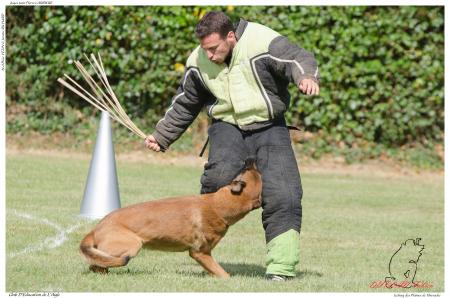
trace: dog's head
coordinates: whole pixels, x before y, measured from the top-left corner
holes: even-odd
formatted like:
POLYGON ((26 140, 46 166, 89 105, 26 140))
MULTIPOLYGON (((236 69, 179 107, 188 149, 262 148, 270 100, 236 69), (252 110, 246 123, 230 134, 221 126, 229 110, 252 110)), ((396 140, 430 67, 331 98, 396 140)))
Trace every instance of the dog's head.
POLYGON ((246 198, 250 199, 252 202, 252 209, 260 208, 261 204, 262 182, 261 175, 257 169, 256 164, 256 159, 250 158, 245 161, 245 165, 243 169, 230 184, 230 190, 233 195, 239 195, 246 198))

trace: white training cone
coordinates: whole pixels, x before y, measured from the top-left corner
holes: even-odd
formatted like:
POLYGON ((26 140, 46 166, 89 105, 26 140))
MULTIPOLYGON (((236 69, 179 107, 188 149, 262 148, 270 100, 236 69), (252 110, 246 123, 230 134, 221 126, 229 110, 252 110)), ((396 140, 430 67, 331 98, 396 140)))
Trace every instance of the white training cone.
POLYGON ((112 140, 112 131, 108 112, 102 111, 101 119, 97 134, 96 142, 91 162, 80 212, 80 216, 96 219, 102 218, 113 210, 120 208, 120 200, 116 168, 114 148, 112 140))

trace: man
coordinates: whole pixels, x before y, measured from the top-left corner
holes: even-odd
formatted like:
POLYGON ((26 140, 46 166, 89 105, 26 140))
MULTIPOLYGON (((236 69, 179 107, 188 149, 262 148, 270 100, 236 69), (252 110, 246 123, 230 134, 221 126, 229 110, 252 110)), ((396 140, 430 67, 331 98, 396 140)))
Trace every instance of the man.
POLYGON ((300 91, 308 95, 319 95, 318 76, 318 67, 313 55, 291 43, 287 39, 271 29, 259 24, 245 21, 241 19, 235 27, 224 13, 212 11, 208 13, 199 21, 195 32, 200 44, 188 58, 185 72, 171 106, 156 126, 155 132, 146 138, 145 143, 148 148, 155 151, 166 150, 186 129, 193 121, 204 106, 212 121, 208 133, 210 144, 208 162, 205 166, 201 181, 202 186, 201 193, 213 192, 230 182, 242 168, 247 157, 254 156, 263 178, 262 209, 262 221, 265 231, 267 247, 267 265, 266 278, 277 281, 283 281, 295 276, 295 267, 299 260, 299 239, 302 211, 301 203, 302 193, 301 181, 295 157, 291 146, 289 133, 284 118, 284 113, 289 106, 290 96, 287 90, 289 82, 296 84, 300 91))

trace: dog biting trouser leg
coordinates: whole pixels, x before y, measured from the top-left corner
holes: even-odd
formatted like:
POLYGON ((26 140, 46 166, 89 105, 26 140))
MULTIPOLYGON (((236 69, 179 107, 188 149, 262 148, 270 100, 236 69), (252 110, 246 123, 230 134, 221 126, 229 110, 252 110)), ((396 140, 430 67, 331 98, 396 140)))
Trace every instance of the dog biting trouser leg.
POLYGON ((262 203, 263 210, 262 221, 265 232, 267 247, 267 274, 271 274, 287 276, 295 276, 295 267, 299 261, 299 233, 301 229, 302 209, 301 202, 303 194, 300 175, 294 152, 291 145, 289 132, 283 121, 279 123, 262 130, 251 132, 243 132, 233 125, 223 122, 215 122, 209 129, 210 146, 208 162, 205 166, 205 170, 201 180, 202 188, 201 193, 213 192, 230 181, 242 167, 244 159, 249 155, 257 157, 257 166, 262 175, 263 182, 262 203))
POLYGON ((295 276, 295 267, 299 262, 299 246, 300 242, 299 237, 299 233, 293 229, 292 229, 279 235, 271 240, 267 245, 267 250, 266 261, 267 269, 266 274, 271 274, 289 276, 295 276))

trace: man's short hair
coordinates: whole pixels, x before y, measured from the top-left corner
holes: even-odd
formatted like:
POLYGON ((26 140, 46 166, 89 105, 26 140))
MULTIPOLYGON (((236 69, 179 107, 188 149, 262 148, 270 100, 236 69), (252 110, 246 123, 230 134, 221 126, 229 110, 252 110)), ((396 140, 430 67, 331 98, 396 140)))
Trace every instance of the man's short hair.
POLYGON ((234 31, 233 25, 230 19, 226 14, 221 11, 210 11, 203 16, 197 25, 195 30, 195 34, 198 39, 202 39, 209 35, 213 33, 218 33, 221 38, 225 38, 230 31, 234 31))

